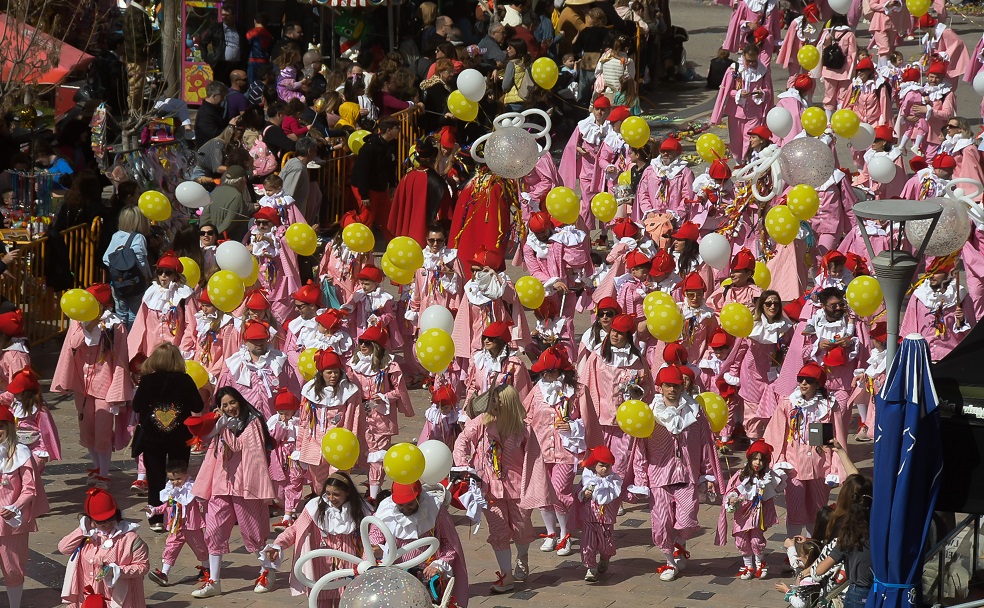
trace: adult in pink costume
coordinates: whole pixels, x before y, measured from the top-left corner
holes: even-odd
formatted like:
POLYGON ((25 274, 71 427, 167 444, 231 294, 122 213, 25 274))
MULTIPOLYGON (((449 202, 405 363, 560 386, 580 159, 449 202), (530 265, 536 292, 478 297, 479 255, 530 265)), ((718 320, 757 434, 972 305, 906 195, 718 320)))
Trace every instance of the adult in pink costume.
POLYGON ((943 358, 959 344, 977 323, 972 301, 967 295, 967 291, 960 283, 957 277, 952 276, 954 265, 953 261, 937 258, 927 261, 927 272, 913 292, 904 314, 900 329, 900 336, 918 332, 925 338, 933 361, 937 361, 943 358))
POLYGON ((596 178, 599 185, 599 191, 612 192, 617 183, 618 176, 627 169, 629 164, 628 157, 629 147, 621 136, 620 130, 623 121, 630 116, 630 109, 624 105, 613 107, 608 117, 610 126, 609 130, 603 141, 596 165, 598 173, 596 178))
MULTIPOLYGON (((854 185, 865 189, 872 193, 876 200, 893 199, 900 196, 907 180, 907 176, 902 161, 903 150, 899 147, 895 147, 895 138, 892 127, 888 125, 880 125, 875 127, 875 143, 863 154, 863 164, 859 173, 855 178, 854 185), (892 181, 884 184, 871 179, 867 168, 872 159, 878 157, 885 157, 896 165, 896 174, 892 181)), ((845 241, 848 237, 853 225, 845 231, 845 241)), ((854 215, 849 213, 848 218, 854 215)))
POLYGON ((607 119, 612 105, 606 96, 600 96, 592 103, 592 113, 578 123, 562 155, 559 172, 563 185, 581 193, 581 211, 580 216, 589 229, 594 227, 594 217, 590 209, 590 202, 593 196, 603 189, 597 164, 605 139, 612 127, 607 119))
POLYGON ((878 62, 879 68, 887 65, 889 56, 896 49, 898 38, 906 35, 911 19, 910 14, 903 0, 868 0, 871 13, 868 30, 872 37, 872 44, 878 47, 878 62))
POLYGON ((473 352, 464 381, 466 390, 465 405, 466 412, 470 410, 472 399, 496 386, 508 384, 514 386, 523 398, 528 394, 532 383, 525 364, 516 351, 509 346, 510 328, 508 322, 498 321, 491 324, 480 334, 482 348, 473 352))
MULTIPOLYGON (((956 163, 953 173, 953 179, 972 179, 984 184, 984 170, 982 170, 982 159, 968 121, 959 117, 954 117, 946 122, 947 135, 941 144, 940 151, 952 156, 956 163)), ((970 184, 964 184, 960 186, 976 200, 980 200, 981 192, 970 184)))
POLYGON ((802 113, 809 105, 808 98, 812 93, 814 87, 813 80, 808 74, 803 73, 793 77, 788 89, 777 96, 776 106, 786 109, 792 118, 792 127, 786 137, 777 137, 777 145, 781 147, 785 143, 792 140, 803 131, 801 120, 802 113))
POLYGON ((523 221, 527 220, 531 212, 544 208, 547 194, 555 187, 563 184, 556 164, 549 152, 542 152, 532 171, 522 179, 523 190, 519 195, 527 203, 523 205, 523 221))
POLYGON ((711 123, 719 123, 724 117, 728 118, 729 139, 731 151, 736 158, 745 158, 748 148, 748 131, 758 126, 765 125, 766 114, 774 105, 774 94, 770 71, 758 58, 758 49, 750 47, 743 53, 742 60, 728 70, 721 85, 711 116, 711 123))
POLYGON ((793 19, 788 28, 777 58, 777 62, 788 70, 789 76, 786 87, 792 86, 798 76, 807 72, 799 65, 798 52, 804 45, 816 45, 823 31, 820 9, 816 3, 809 3, 803 10, 803 14, 793 19))
POLYGON ((280 217, 273 207, 262 207, 254 215, 255 223, 247 236, 247 244, 259 265, 259 288, 264 291, 271 304, 271 308, 275 318, 282 325, 293 315, 294 310, 292 294, 301 286, 297 255, 287 244, 286 235, 287 226, 282 225, 280 217))
POLYGON ((225 366, 216 382, 217 387, 230 386, 234 387, 239 391, 263 414, 265 420, 275 413, 275 399, 280 387, 287 387, 294 393, 300 388, 295 371, 289 367, 287 355, 270 345, 269 325, 261 321, 247 321, 243 335, 245 343, 239 350, 228 355, 225 360, 225 366))
MULTIPOLYGON (((785 502, 787 510, 787 535, 799 534, 805 527, 808 536, 819 508, 828 504, 831 484, 839 484, 845 477, 842 465, 832 450, 817 450, 808 443, 808 425, 814 423, 833 423, 835 437, 843 446, 847 440, 847 428, 841 411, 845 408, 844 402, 835 399, 825 388, 826 374, 820 363, 808 362, 796 371, 797 386, 789 395, 782 398, 776 408, 766 429, 764 438, 767 443, 776 446, 774 468, 785 471, 789 478, 785 492, 785 502)), ((789 361, 788 365, 796 366, 797 361, 789 361)))
MULTIPOLYGON (((858 201, 851 182, 843 171, 836 168, 832 175, 817 190, 820 197, 820 206, 817 214, 809 221, 811 229, 818 236, 817 245, 821 255, 835 248, 850 230, 854 216, 852 212, 853 205, 858 201)), ((784 300, 791 300, 796 296, 787 298, 784 293, 784 300)))
POLYGON ((668 137, 660 145, 660 154, 653 159, 643 172, 636 194, 636 205, 643 219, 650 213, 671 213, 682 221, 687 219, 687 211, 686 200, 690 197, 695 176, 682 156, 682 146, 675 137, 668 137))
POLYGON ((818 81, 822 81, 824 85, 823 107, 829 116, 838 108, 838 101, 845 90, 849 88, 852 79, 853 69, 857 59, 857 38, 852 28, 848 26, 846 17, 835 13, 830 21, 830 26, 822 33, 818 46, 822 52, 826 45, 833 44, 838 44, 841 48, 845 58, 844 66, 836 69, 818 65, 811 75, 818 81))
POLYGON ((506 273, 501 270, 503 264, 501 255, 493 251, 481 250, 474 253, 466 265, 469 279, 464 286, 464 296, 460 302, 452 334, 455 344, 455 357, 467 360, 477 350, 482 348, 482 334, 490 324, 499 321, 511 323, 509 343, 515 348, 526 345, 530 339, 529 328, 524 309, 519 301, 514 288, 506 273))
POLYGON ((149 356, 156 346, 164 342, 179 345, 185 333, 186 307, 194 308, 193 289, 185 283, 183 275, 183 265, 173 251, 168 251, 157 262, 157 279, 148 287, 143 296, 142 302, 127 338, 129 355, 131 359, 138 355, 149 356))
POLYGON ((760 27, 767 28, 768 36, 773 40, 779 40, 782 36, 781 12, 778 7, 776 0, 736 0, 724 42, 721 46, 733 54, 742 50, 752 34, 760 27))
POLYGON ((354 223, 364 223, 371 220, 367 217, 359 218, 352 212, 348 212, 342 219, 336 236, 326 247, 318 272, 322 283, 329 283, 336 296, 336 302, 325 302, 330 305, 340 306, 349 300, 358 286, 357 276, 365 266, 372 265, 371 254, 353 252, 343 241, 341 236, 343 228, 354 223))
POLYGON ((923 47, 925 57, 929 60, 937 56, 945 59, 947 63, 946 70, 946 81, 954 91, 964 76, 971 64, 971 60, 966 45, 956 32, 945 25, 945 18, 939 21, 928 13, 918 19, 917 27, 924 32, 920 42, 923 47))
POLYGON ((755 301, 762 294, 762 288, 754 284, 751 279, 755 266, 755 257, 749 250, 743 249, 734 255, 729 266, 730 272, 731 284, 718 287, 708 299, 708 306, 719 313, 727 303, 737 302, 753 308, 755 301))
POLYGON ((457 310, 463 293, 464 277, 464 269, 461 261, 458 257, 458 251, 447 247, 447 231, 443 228, 428 231, 427 246, 423 249, 424 259, 423 266, 415 272, 414 279, 411 285, 411 294, 405 317, 412 325, 417 326, 420 313, 435 305, 442 306, 453 312, 457 310))
POLYGON ((397 303, 393 295, 382 288, 384 272, 373 265, 366 265, 356 277, 360 284, 353 293, 350 299, 341 308, 349 314, 346 320, 348 330, 353 336, 365 328, 372 326, 386 327, 390 333, 389 337, 391 349, 396 350, 402 347, 404 341, 402 327, 406 323, 403 315, 398 316, 396 312, 397 303))
MULTIPOLYGON (((875 72, 874 65, 870 58, 862 58, 855 66, 855 76, 852 80, 849 87, 841 91, 838 101, 838 108, 852 110, 857 114, 861 121, 871 125, 887 124, 891 118, 891 87, 884 78, 875 72)), ((856 166, 861 166, 862 150, 854 150, 853 155, 856 166)))

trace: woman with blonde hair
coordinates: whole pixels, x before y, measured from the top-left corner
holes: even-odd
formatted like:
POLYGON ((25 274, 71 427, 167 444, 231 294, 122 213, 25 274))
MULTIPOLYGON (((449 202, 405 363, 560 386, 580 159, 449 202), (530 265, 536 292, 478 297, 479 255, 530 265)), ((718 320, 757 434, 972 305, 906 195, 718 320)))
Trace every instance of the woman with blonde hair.
POLYGON ((132 326, 141 302, 144 291, 152 279, 148 258, 147 237, 151 230, 150 223, 146 216, 135 206, 126 206, 120 212, 118 218, 118 229, 111 238, 102 259, 104 265, 110 269, 110 279, 116 312, 124 321, 128 329, 132 326), (135 283, 129 282, 112 268, 111 257, 115 252, 130 249, 135 257, 140 281, 135 283))

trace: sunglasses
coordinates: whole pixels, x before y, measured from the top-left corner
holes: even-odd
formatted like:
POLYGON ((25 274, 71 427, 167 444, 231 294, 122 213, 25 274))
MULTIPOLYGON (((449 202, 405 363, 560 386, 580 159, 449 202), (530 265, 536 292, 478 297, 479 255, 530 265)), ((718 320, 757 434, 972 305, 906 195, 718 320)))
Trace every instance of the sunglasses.
POLYGON ((956 129, 960 129, 960 125, 947 124, 946 127, 946 129, 950 129, 951 130, 956 129))
POLYGON ((218 233, 215 231, 207 230, 203 230, 199 232, 200 236, 214 236, 218 233))
POLYGON ((425 241, 429 244, 439 244, 445 242, 445 239, 441 238, 442 239, 431 239, 429 238, 425 241))
POLYGON ((598 315, 600 317, 614 317, 616 313, 613 309, 601 309, 603 310, 599 310, 598 315))
POLYGON ((766 301, 765 303, 764 301, 764 306, 769 307, 776 307, 780 306, 781 303, 777 301, 766 301))
POLYGON ((797 380, 798 383, 802 383, 805 382, 811 384, 818 384, 818 380, 814 378, 804 377, 798 377, 797 380))
POLYGON ((834 309, 843 308, 847 308, 848 306, 846 302, 837 302, 839 303, 830 304, 826 304, 825 303, 824 308, 834 309))
POLYGON ((170 269, 158 269, 157 271, 157 275, 160 276, 171 276, 175 274, 175 271, 174 271, 170 269))
POLYGON ((268 226, 272 223, 266 220, 256 220, 255 224, 258 226, 268 226))

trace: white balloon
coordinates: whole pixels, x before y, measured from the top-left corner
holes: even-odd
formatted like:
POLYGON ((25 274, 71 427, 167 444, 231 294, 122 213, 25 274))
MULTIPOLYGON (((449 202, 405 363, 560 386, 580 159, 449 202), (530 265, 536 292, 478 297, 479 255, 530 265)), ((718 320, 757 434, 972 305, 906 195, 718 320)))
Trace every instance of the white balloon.
POLYGON ((459 91, 469 100, 477 103, 484 98, 486 92, 487 84, 485 76, 477 70, 473 69, 465 69, 458 75, 456 83, 459 91))
POLYGON ((175 190, 175 196, 179 203, 190 208, 201 208, 207 206, 210 202, 210 198, 208 193, 202 185, 193 181, 185 181, 177 186, 175 190))
POLYGON ((440 329, 450 334, 453 332, 454 318, 452 314, 446 307, 437 304, 427 307, 421 314, 419 320, 419 330, 422 332, 435 328, 440 329))
POLYGON ((247 247, 240 242, 228 240, 221 244, 217 247, 215 256, 216 262, 220 269, 231 271, 241 278, 246 278, 251 275, 253 268, 253 256, 247 247))
POLYGON ((867 165, 868 172, 872 180, 884 184, 892 182, 895 178, 897 170, 897 165, 884 155, 876 155, 871 158, 867 165))
POLYGON ((716 233, 710 233, 702 238, 699 244, 699 251, 702 259, 706 262, 713 268, 717 270, 722 270, 728 266, 730 260, 731 250, 731 246, 727 238, 720 234, 716 233))
POLYGON ((840 14, 845 15, 850 11, 852 0, 830 0, 828 3, 831 9, 840 14))
POLYGON ((975 91, 980 95, 984 96, 984 70, 981 70, 975 77, 973 81, 973 87, 975 91))
POLYGON ((863 151, 870 147, 874 142, 875 138, 874 127, 867 123, 862 122, 859 126, 859 129, 855 136, 850 139, 850 143, 855 150, 863 151))
POLYGON ((777 137, 784 138, 789 134, 793 126, 793 121, 791 113, 786 109, 778 106, 771 109, 768 113, 766 119, 767 126, 777 137))
POLYGON ((435 484, 439 483, 448 477, 453 463, 452 453, 448 446, 441 441, 437 440, 429 440, 420 444, 418 447, 424 456, 425 462, 425 467, 420 479, 421 482, 427 484, 435 484))

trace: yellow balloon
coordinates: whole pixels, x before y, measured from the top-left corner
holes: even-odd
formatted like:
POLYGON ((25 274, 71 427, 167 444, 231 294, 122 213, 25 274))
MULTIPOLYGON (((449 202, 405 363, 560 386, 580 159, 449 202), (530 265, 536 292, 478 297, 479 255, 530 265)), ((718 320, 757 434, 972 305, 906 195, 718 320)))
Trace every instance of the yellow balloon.
POLYGON ((816 107, 809 107, 801 114, 801 124, 809 136, 818 137, 827 129, 827 120, 826 115, 823 109, 816 107))
POLYGON ((524 306, 530 309, 538 308, 543 302, 545 298, 545 290, 542 282, 537 278, 530 276, 523 276, 516 281, 515 286, 515 290, 520 303, 524 306))
POLYGON ((317 248, 318 242, 317 235, 314 229, 308 224, 297 222, 288 227, 285 234, 285 239, 288 246, 296 253, 301 256, 310 256, 314 254, 317 248))
POLYGON ((612 194, 605 192, 600 192, 593 197, 591 203, 591 209, 596 218, 604 223, 610 222, 616 215, 618 206, 615 198, 612 194))
POLYGON ((321 447, 323 459, 330 465, 340 470, 349 470, 355 465, 359 458, 360 448, 358 437, 351 431, 342 427, 336 427, 327 431, 323 438, 321 447))
POLYGON ((799 231, 799 221, 795 218, 790 210, 784 206, 780 205, 772 208, 767 214, 765 223, 768 234, 778 243, 784 245, 788 245, 794 241, 799 231))
POLYGON ((317 369, 315 361, 318 352, 318 348, 307 348, 299 355, 297 368, 306 382, 313 379, 317 373, 317 369))
POLYGON ((541 57, 533 62, 531 69, 531 74, 535 83, 543 89, 550 90, 555 86, 559 76, 558 66, 554 60, 547 57, 541 57))
POLYGON ((546 204, 547 210, 551 216, 564 224, 573 224, 577 221, 580 211, 580 200, 576 193, 571 189, 563 186, 558 186, 550 190, 546 198, 546 204))
POLYGON ((630 116, 623 121, 620 130, 623 139, 630 147, 637 148, 643 147, 649 140, 651 133, 649 125, 643 118, 636 116, 630 116))
POLYGON ((150 190, 141 194, 138 200, 138 209, 149 219, 156 222, 162 222, 168 220, 171 216, 172 209, 170 202, 165 195, 157 191, 150 190))
POLYGON ((463 121, 468 122, 474 121, 477 117, 479 107, 477 103, 466 98, 461 92, 456 90, 451 93, 448 97, 447 103, 449 112, 457 118, 463 121))
POLYGON ((643 306, 644 315, 647 317, 654 315, 658 308, 662 306, 676 306, 675 302, 670 295, 662 291, 654 291, 649 293, 644 297, 643 306))
POLYGON ((820 199, 816 189, 811 186, 805 184, 801 184, 792 187, 787 194, 787 199, 786 203, 789 210, 796 219, 804 221, 808 221, 814 217, 818 211, 820 203, 820 199))
POLYGON ((180 257, 179 260, 184 268, 182 273, 186 280, 186 283, 190 286, 194 286, 199 283, 201 276, 201 271, 199 265, 193 259, 186 257, 180 257))
POLYGON ((60 307, 65 316, 73 320, 84 322, 89 322, 94 320, 100 316, 100 306, 94 295, 83 289, 70 289, 63 294, 60 299, 60 307))
POLYGON ((366 253, 372 251, 375 245, 373 233, 369 227, 360 223, 352 223, 345 227, 342 232, 342 238, 345 245, 351 250, 358 253, 366 253))
POLYGON ((853 279, 849 284, 846 291, 846 299, 852 310, 858 315, 862 317, 867 317, 875 313, 882 306, 883 296, 881 288, 878 282, 875 278, 868 276, 860 276, 853 279))
POLYGON ((399 236, 391 240, 388 245, 386 250, 386 254, 394 265, 406 271, 414 272, 423 265, 424 257, 421 247, 415 239, 407 236, 399 236))
POLYGON ((920 18, 928 12, 931 5, 931 0, 906 0, 906 6, 913 17, 920 18))
POLYGON ((857 114, 853 110, 847 109, 840 109, 833 113, 831 119, 831 127, 835 134, 841 137, 847 138, 851 138, 855 136, 859 130, 861 121, 857 114))
POLYGON ((365 138, 371 134, 369 131, 360 129, 353 132, 349 135, 347 142, 349 148, 353 154, 358 155, 364 143, 365 138))
POLYGON ((254 256, 252 260, 253 266, 252 270, 249 276, 243 279, 242 280, 245 287, 250 287, 254 285, 258 280, 259 276, 259 266, 258 261, 254 256))
POLYGON ((801 67, 805 70, 809 71, 814 69, 819 65, 821 58, 820 52, 816 46, 812 45, 804 45, 799 50, 797 54, 797 59, 801 67))
POLYGON ((402 285, 410 284, 414 280, 415 270, 406 270, 395 265, 390 258, 390 253, 384 253, 381 259, 380 267, 392 283, 402 285))
POLYGON ((655 417, 647 404, 639 400, 631 399, 623 402, 616 411, 616 420, 618 425, 625 433, 637 438, 646 438, 653 434, 655 427, 655 417))
POLYGON ((755 284, 757 286, 764 290, 768 289, 771 283, 771 272, 765 263, 761 261, 756 261, 752 277, 755 284))
POLYGON ((703 392, 698 395, 696 399, 703 409, 708 419, 712 432, 719 433, 723 430, 727 423, 728 414, 727 405, 723 397, 716 393, 710 392, 703 392))
POLYGON ((242 279, 232 271, 220 270, 210 277, 207 287, 209 297, 215 307, 224 312, 229 313, 239 307, 244 297, 245 287, 242 279))
POLYGON ((208 371, 197 361, 192 360, 185 361, 186 372, 193 380, 195 383, 197 388, 201 389, 209 383, 210 379, 208 371))
POLYGON ((751 311, 744 304, 733 302, 724 306, 720 315, 720 325, 725 331, 733 336, 740 338, 747 337, 751 332, 753 328, 754 322, 751 311))
POLYGON ((383 467, 386 475, 396 482, 408 485, 419 480, 424 471, 425 465, 424 455, 416 445, 409 443, 400 443, 391 447, 384 456, 383 467))
POLYGON ((617 181, 619 185, 626 186, 631 185, 632 176, 630 170, 626 170, 620 174, 617 181))
POLYGON ((445 371, 454 359, 454 341, 446 331, 436 328, 432 328, 421 333, 418 337, 414 350, 418 360, 424 368, 435 374, 445 371))
POLYGON ((704 133, 697 139, 696 146, 697 151, 701 158, 706 162, 712 162, 715 160, 724 159, 726 154, 726 147, 724 143, 718 135, 711 133, 704 133))
POLYGON ((652 315, 647 315, 646 320, 649 331, 651 335, 659 340, 666 342, 673 342, 679 338, 683 328, 684 320, 682 314, 675 304, 673 305, 662 304, 655 309, 652 315))

